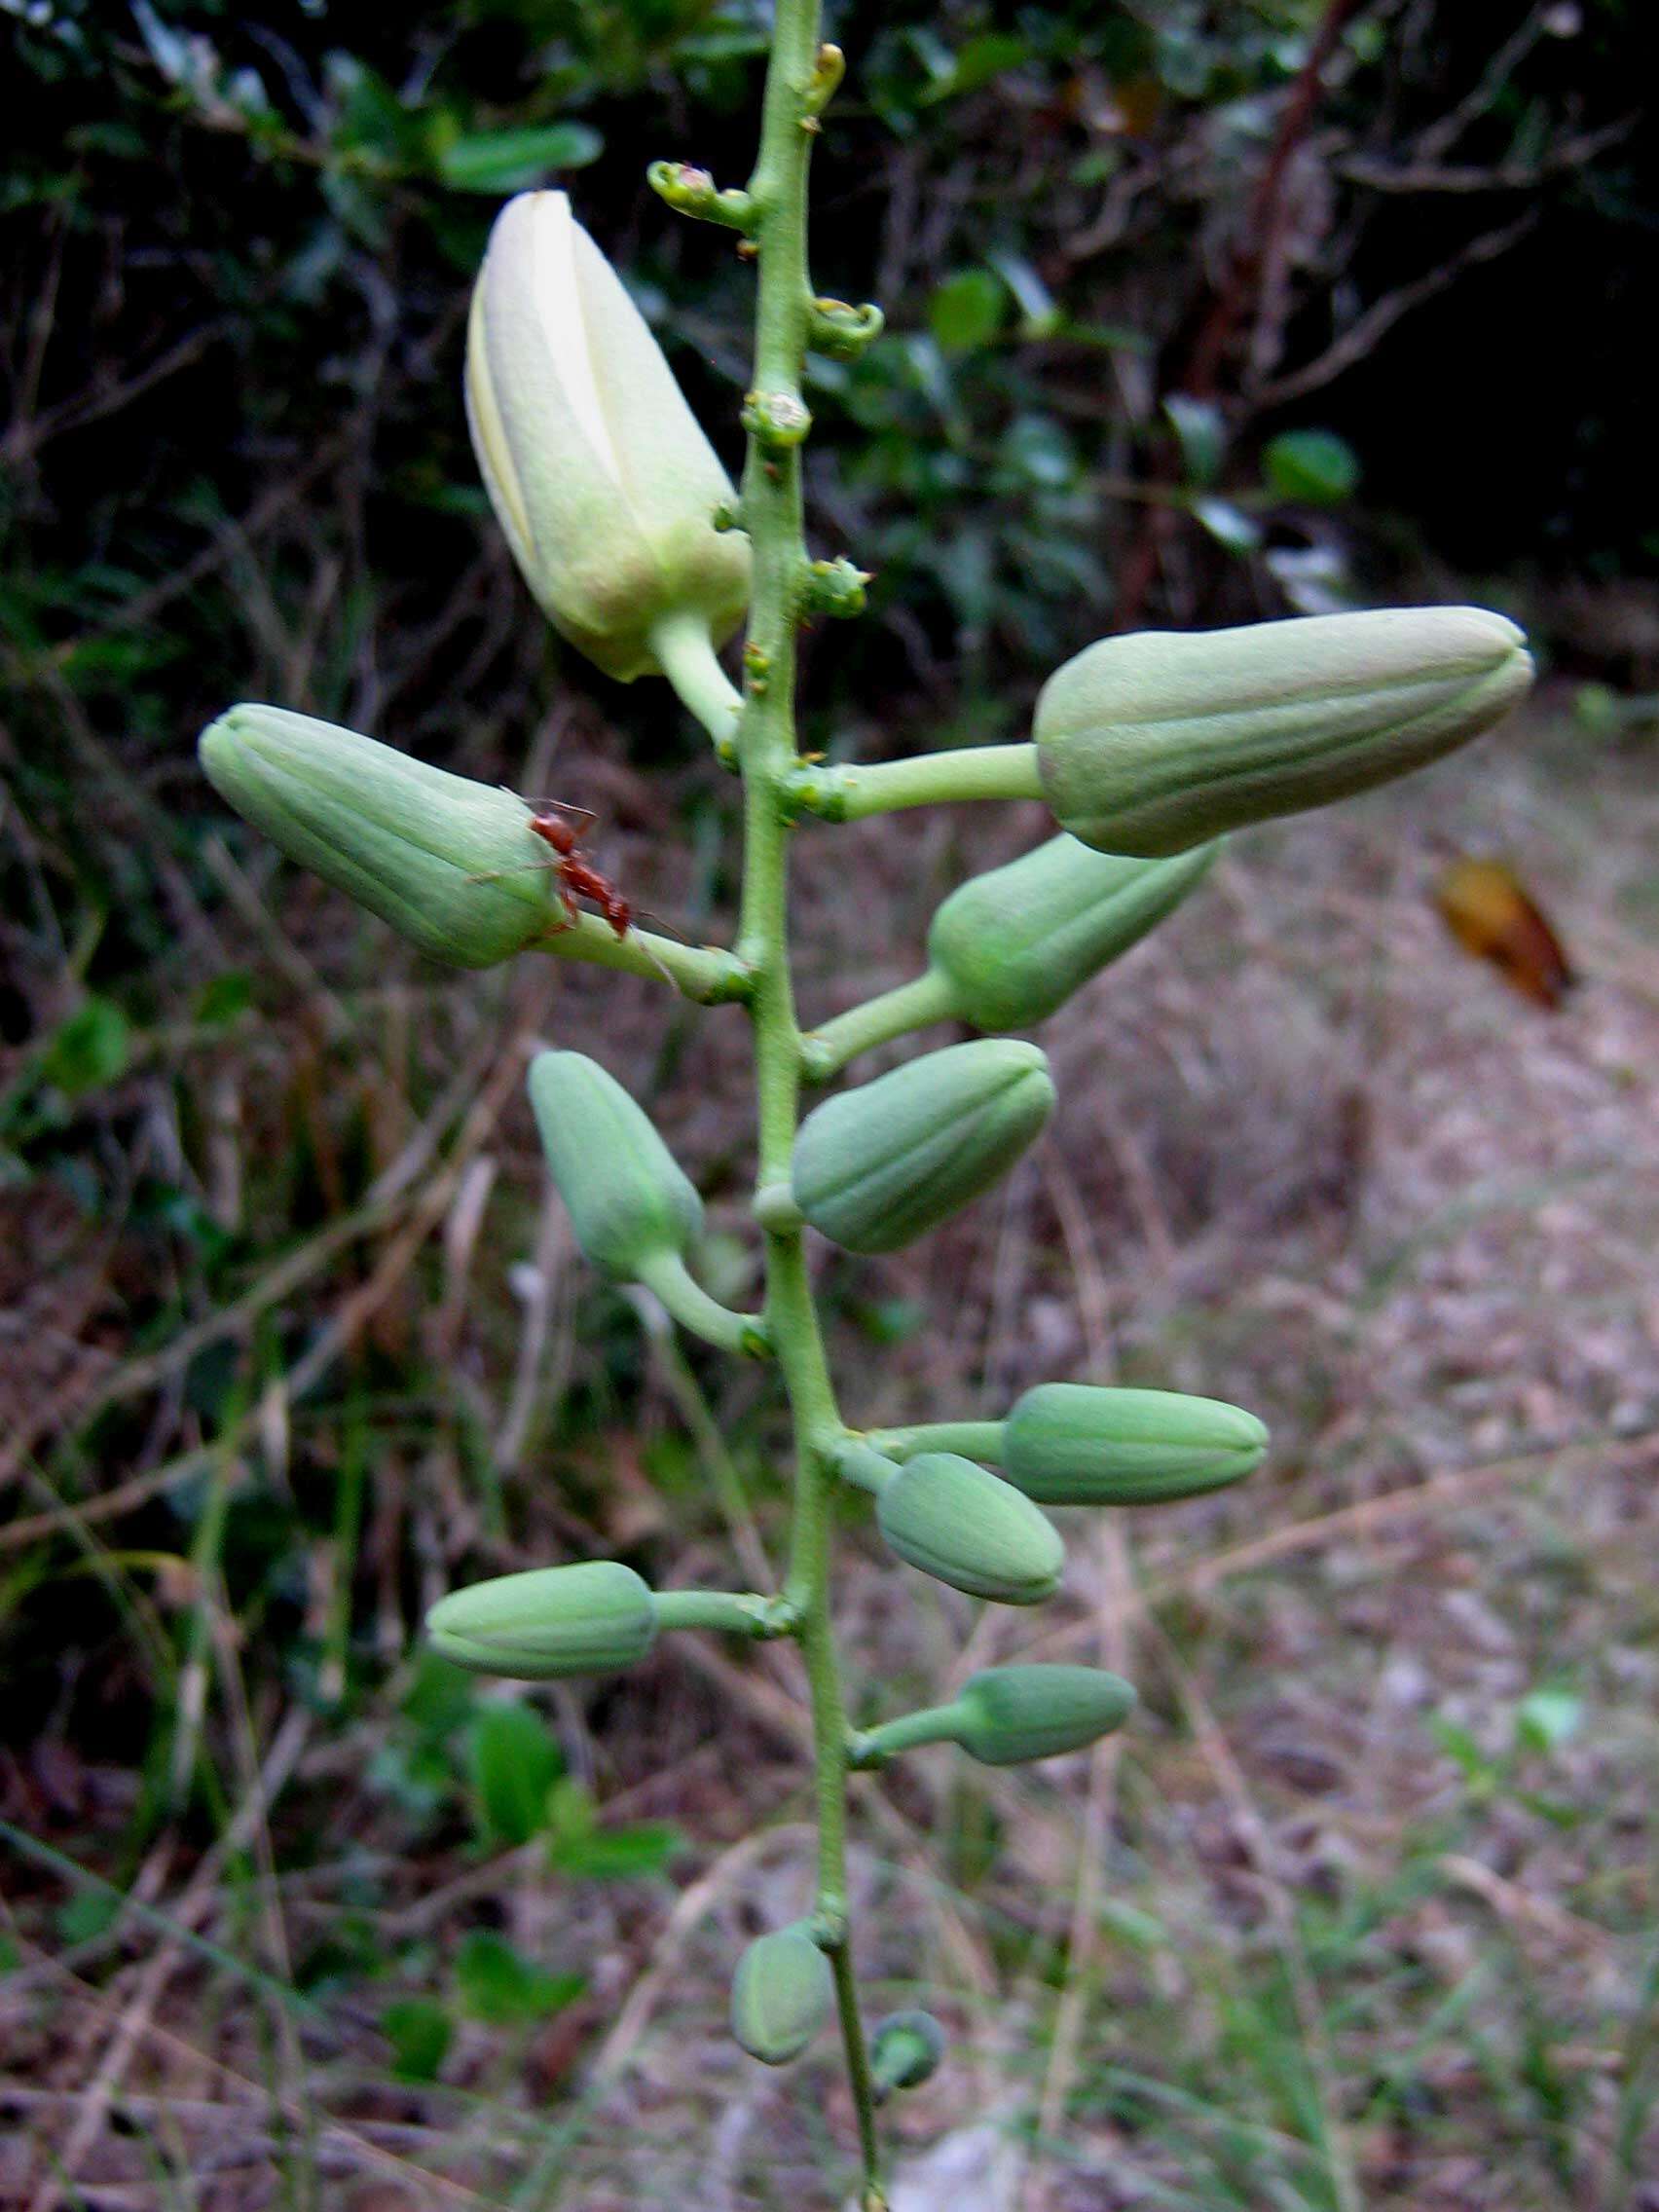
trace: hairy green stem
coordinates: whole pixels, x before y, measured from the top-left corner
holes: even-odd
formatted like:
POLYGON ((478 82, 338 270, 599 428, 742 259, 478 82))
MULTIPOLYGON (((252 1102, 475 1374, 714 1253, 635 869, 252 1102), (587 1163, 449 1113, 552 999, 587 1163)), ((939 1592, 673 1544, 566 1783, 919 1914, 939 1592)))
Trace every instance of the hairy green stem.
POLYGON ((693 1589, 672 1589, 655 1592, 652 1603, 658 1625, 663 1630, 705 1629, 756 1637, 773 1634, 770 1618, 772 1601, 757 1594, 693 1589))
POLYGON ((601 917, 585 912, 571 925, 537 940, 532 949, 657 980, 667 979, 687 999, 703 1005, 742 1001, 750 991, 750 978, 740 959, 717 947, 697 947, 632 927, 620 939, 601 917))
POLYGON ((998 1464, 1002 1460, 1004 1423, 998 1420, 935 1423, 866 1432, 861 1440, 866 1449, 900 1463, 923 1453, 949 1452, 983 1463, 998 1464))
POLYGON ((735 766, 736 734, 742 711, 742 695, 727 678, 716 655, 706 622, 695 614, 682 613, 660 621, 651 634, 651 645, 663 670, 681 700, 708 731, 721 759, 735 766))
POLYGON ((839 823, 920 805, 984 799, 1041 799, 1045 797, 1036 746, 1028 743, 949 749, 868 765, 804 765, 790 782, 792 802, 800 810, 839 823))
MULTIPOLYGON (((744 657, 746 699, 737 736, 744 789, 744 883, 737 950, 751 977, 748 1001, 755 1029, 759 1195, 789 1184, 798 1111, 801 1049, 789 962, 787 875, 793 780, 799 770, 794 711, 797 638, 807 574, 800 449, 811 422, 799 389, 812 295, 807 266, 807 172, 817 115, 839 74, 839 55, 819 45, 820 0, 777 0, 758 159, 749 185, 759 269, 754 377, 743 410, 749 439, 741 515, 755 554, 750 623, 744 657)), ((794 1498, 784 1604, 793 1610, 807 1676, 814 1730, 818 1840, 816 1933, 830 1961, 859 2131, 867 2212, 882 2207, 871 2078, 850 1956, 845 1854, 848 1727, 830 1621, 829 1585, 835 1452, 843 1440, 797 1219, 761 1198, 758 1209, 766 1252, 765 1328, 790 1400, 795 1452, 794 1498)))
POLYGON ((766 1328, 760 1317, 728 1309, 696 1283, 679 1253, 667 1249, 645 1256, 638 1264, 635 1278, 656 1296, 672 1317, 684 1328, 709 1343, 743 1356, 760 1356, 769 1348, 766 1328))
POLYGON ((801 1041, 801 1066, 804 1079, 813 1083, 826 1083, 860 1053, 917 1029, 952 1017, 955 1011, 948 979, 931 970, 827 1021, 801 1041))
POLYGON ((850 1750, 850 1762, 858 1768, 877 1767, 905 1750, 956 1740, 962 1714, 956 1704, 943 1704, 917 1710, 887 1721, 853 1740, 850 1750))
POLYGON ((878 1497, 899 1471, 896 1461, 873 1450, 862 1438, 843 1443, 836 1456, 836 1471, 843 1483, 878 1497))

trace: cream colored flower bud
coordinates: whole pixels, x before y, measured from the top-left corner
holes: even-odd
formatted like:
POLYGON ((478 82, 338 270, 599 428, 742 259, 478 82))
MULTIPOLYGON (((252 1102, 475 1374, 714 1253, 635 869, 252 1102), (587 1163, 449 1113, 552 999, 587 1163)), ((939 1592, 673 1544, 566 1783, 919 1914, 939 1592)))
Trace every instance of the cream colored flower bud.
POLYGON ((623 681, 665 670, 678 654, 711 655, 735 630, 747 604, 751 554, 742 533, 714 529, 716 508, 736 504, 732 484, 691 412, 655 339, 613 270, 574 218, 563 192, 534 192, 510 200, 497 220, 472 300, 465 383, 468 421, 484 483, 514 556, 540 606, 559 632, 608 674, 623 681))

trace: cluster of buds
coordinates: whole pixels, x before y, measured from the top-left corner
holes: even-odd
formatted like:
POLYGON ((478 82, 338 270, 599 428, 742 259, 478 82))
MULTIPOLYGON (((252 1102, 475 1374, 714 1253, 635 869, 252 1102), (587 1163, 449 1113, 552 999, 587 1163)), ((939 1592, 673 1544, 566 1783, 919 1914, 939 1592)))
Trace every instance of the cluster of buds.
MULTIPOLYGON (((1028 854, 955 888, 934 916, 919 976, 797 1038, 792 1016, 770 1031, 756 960, 665 945, 641 967, 625 903, 571 918, 594 874, 547 861, 547 825, 514 795, 424 766, 364 736, 273 707, 238 707, 207 729, 201 756, 218 790, 278 845, 437 958, 478 968, 536 946, 667 977, 694 998, 752 997, 763 1053, 794 1055, 789 1083, 827 1083, 862 1051, 937 1021, 982 1032, 828 1097, 807 1115, 754 1203, 767 1236, 797 1241, 806 1228, 854 1256, 904 1248, 990 1190, 1048 1126, 1056 1098, 1045 1052, 1024 1037, 1196 892, 1228 832, 1354 793, 1436 758, 1489 727, 1526 689, 1531 667, 1514 626, 1482 608, 1437 608, 1315 617, 1201 635, 1112 637, 1077 655, 1044 685, 1028 744, 877 767, 778 773, 768 790, 784 817, 808 807, 833 820, 933 798, 1012 795, 1045 799, 1056 831, 1028 854)), ((772 651, 750 640, 740 695, 716 658, 743 620, 753 574, 742 506, 639 310, 558 192, 511 201, 496 223, 472 303, 465 371, 466 412, 489 498, 529 588, 558 633, 614 679, 664 675, 729 762, 747 764, 748 730, 777 720, 772 651)), ((814 1475, 870 1497, 879 1539, 905 1566, 977 1601, 1029 1607, 1056 1593, 1066 1554, 1046 1506, 1114 1510, 1198 1496, 1247 1477, 1265 1457, 1268 1432, 1249 1412, 1204 1396, 1052 1382, 1030 1388, 999 1419, 867 1432, 816 1421, 814 1475)), ((548 1168, 586 1259, 608 1278, 647 1291, 687 1331, 734 1353, 788 1362, 790 1318, 772 1297, 754 1314, 730 1310, 699 1280, 702 1200, 644 1109, 591 1057, 550 1050, 533 1062, 529 1091, 548 1168)), ((432 1645, 461 1667, 525 1680, 609 1672, 645 1661, 664 1630, 714 1630, 755 1639, 802 1634, 802 1594, 653 1589, 624 1562, 591 1561, 497 1578, 445 1598, 428 1616, 432 1645)), ((1125 1723, 1135 1693, 1113 1674, 1076 1666, 1014 1665, 977 1673, 955 1699, 847 1733, 840 1765, 875 1769, 909 1750, 942 1743, 994 1766, 1075 1753, 1125 1723)), ((757 1938, 738 1964, 730 2016, 743 2048, 770 2064, 797 2057, 836 2006, 830 1962, 845 1929, 822 1910, 757 1938)), ((863 607, 866 571, 776 545, 774 628, 863 607)), ((756 486, 783 478, 812 425, 796 390, 756 387, 743 402, 756 486)), ((928 2077, 942 2042, 926 2014, 901 2013, 876 2030, 864 2075, 875 2097, 928 2077)), ((650 180, 671 206, 756 238, 764 194, 719 189, 704 169, 659 163, 650 180)), ((880 331, 879 312, 808 296, 805 341, 851 354, 880 331)), ((796 120, 809 131, 841 65, 824 48, 796 120)))

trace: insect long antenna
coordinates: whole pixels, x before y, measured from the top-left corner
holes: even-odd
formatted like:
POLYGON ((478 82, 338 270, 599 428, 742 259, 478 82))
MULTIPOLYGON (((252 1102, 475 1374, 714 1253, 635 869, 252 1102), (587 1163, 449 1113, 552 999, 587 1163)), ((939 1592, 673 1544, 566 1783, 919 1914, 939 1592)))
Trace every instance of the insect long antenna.
POLYGON ((659 974, 671 986, 675 985, 675 978, 667 968, 656 955, 640 932, 636 930, 631 933, 639 948, 659 974))
POLYGON ((652 929, 682 944, 689 945, 693 941, 682 930, 654 910, 641 908, 637 918, 648 921, 652 929))

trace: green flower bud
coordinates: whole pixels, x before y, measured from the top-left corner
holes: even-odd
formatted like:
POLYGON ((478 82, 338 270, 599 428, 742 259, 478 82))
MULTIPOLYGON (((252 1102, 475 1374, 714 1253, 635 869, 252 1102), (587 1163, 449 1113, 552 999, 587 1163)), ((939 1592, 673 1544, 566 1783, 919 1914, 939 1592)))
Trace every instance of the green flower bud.
POLYGON ((751 553, 743 535, 714 530, 716 508, 736 504, 730 481, 695 420, 651 332, 611 267, 574 219, 563 192, 533 192, 511 199, 497 220, 472 301, 465 383, 468 421, 483 480, 518 565, 554 627, 606 672, 623 681, 662 670, 668 630, 697 638, 706 658, 734 632, 747 605, 751 553))
POLYGON ((992 1669, 971 1677, 952 1706, 954 1740, 977 1760, 991 1765, 1023 1763, 1082 1749, 1124 1724, 1136 1700, 1129 1683, 1107 1672, 1078 1666, 1036 1664, 992 1669))
POLYGON ((1003 1604, 1040 1604, 1056 1590, 1064 1565, 1063 1543, 1053 1526, 1018 1489, 971 1460, 949 1453, 930 1453, 907 1461, 885 1483, 877 1501, 877 1522, 889 1547, 912 1566, 959 1590, 1003 1604))
POLYGON ((985 1032, 1028 1027, 1052 1014, 1084 983, 1132 946, 1169 913, 1207 872, 1219 848, 1212 844, 1169 860, 1135 860, 1094 851, 1069 835, 1056 836, 1006 866, 969 879, 945 900, 934 916, 928 939, 929 965, 947 984, 953 1014, 985 1032))
POLYGON ((658 1631, 651 1591, 637 1573, 617 1562, 596 1561, 505 1575, 451 1593, 430 1609, 425 1624, 432 1646, 443 1658, 471 1671, 528 1679, 610 1672, 633 1665, 648 1651, 658 1631))
POLYGON ((1268 1429, 1253 1414, 1219 1400, 1162 1390, 1051 1383, 1036 1386, 1019 1398, 1003 1426, 1001 1456, 1008 1479, 1027 1495, 1045 1504, 1089 1506, 1158 1503, 1197 1495, 1242 1479, 1260 1465, 1268 1447, 1268 1429))
POLYGON ((947 2047, 944 2033, 939 2022, 925 2010, 907 2009, 889 2016, 875 2027, 870 2042, 870 2072, 877 2096, 922 2084, 936 2072, 947 2047))
POLYGON ((638 1280, 663 1253, 682 1257, 700 1233, 703 1215, 700 1198, 642 1108, 607 1071, 580 1052, 548 1051, 536 1054, 529 1072, 529 1090, 537 1128, 554 1180, 570 1211, 578 1245, 592 1265, 617 1280, 638 1280))
POLYGON ((746 2052, 766 2064, 785 2064, 801 2054, 828 2019, 834 2004, 833 1978, 829 1961, 802 1921, 753 1940, 741 1956, 733 1980, 730 2017, 733 2036, 746 2052))
POLYGON ((1156 857, 1176 854, 1240 826, 1332 802, 1425 764, 1479 735, 1521 700, 1533 673, 1521 631, 1499 614, 1473 607, 1377 610, 1279 620, 1205 634, 1143 633, 1104 639, 1066 663, 1046 684, 1037 703, 1034 733, 1046 795, 1061 827, 1102 851, 1156 857))
POLYGON ((566 924, 545 847, 529 831, 530 810, 513 793, 428 766, 350 729, 273 706, 244 704, 233 708, 205 729, 198 746, 203 769, 223 798, 285 853, 387 921, 430 957, 462 967, 484 967, 506 959, 566 924))
POLYGON ((1044 1055, 1035 1046, 1012 1040, 985 1040, 955 1046, 921 1056, 813 1110, 800 1128, 793 1160, 794 1198, 804 1218, 838 1244, 859 1253, 886 1252, 906 1244, 955 1212, 994 1183, 1043 1129, 1055 1096, 1044 1055))

